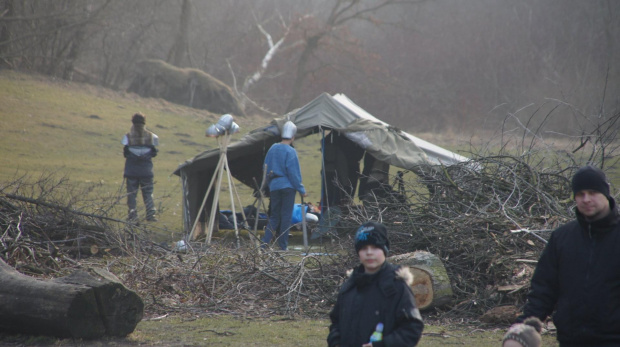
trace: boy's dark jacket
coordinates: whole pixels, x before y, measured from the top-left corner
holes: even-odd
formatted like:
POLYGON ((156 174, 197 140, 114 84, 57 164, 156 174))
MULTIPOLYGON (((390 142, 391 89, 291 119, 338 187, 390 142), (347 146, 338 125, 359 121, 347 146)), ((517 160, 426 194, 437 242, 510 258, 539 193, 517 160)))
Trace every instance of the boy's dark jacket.
POLYGON ((516 321, 521 321, 530 316, 535 316, 543 320, 555 310, 553 320, 557 330, 558 340, 563 344, 605 345, 610 343, 615 346, 620 345, 620 219, 615 201, 610 199, 610 214, 603 219, 590 223, 576 210, 577 219, 562 226, 553 232, 548 244, 542 253, 531 283, 531 288, 523 314, 516 321))
POLYGON ((362 265, 349 272, 349 277, 339 291, 337 302, 329 315, 332 322, 327 340, 329 346, 360 346, 367 343, 378 322, 384 323, 383 342, 375 342, 372 346, 415 346, 421 337, 423 326, 422 319, 418 310, 415 305, 415 299, 409 286, 413 280, 413 276, 407 267, 401 267, 385 262, 378 273, 371 275, 364 274, 362 265))

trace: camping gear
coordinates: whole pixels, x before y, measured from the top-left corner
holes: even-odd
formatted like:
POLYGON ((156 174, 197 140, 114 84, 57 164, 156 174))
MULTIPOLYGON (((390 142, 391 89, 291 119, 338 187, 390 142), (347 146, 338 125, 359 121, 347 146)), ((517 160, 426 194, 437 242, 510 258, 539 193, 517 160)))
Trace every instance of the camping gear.
MULTIPOLYGON (((236 142, 232 143, 227 147, 226 154, 228 159, 227 172, 244 184, 254 188, 255 182, 262 181, 264 158, 271 145, 280 141, 283 124, 290 120, 297 126, 296 138, 300 139, 323 130, 329 130, 345 135, 346 140, 354 143, 375 159, 403 169, 409 170, 422 163, 449 165, 469 160, 467 158, 427 142, 395 128, 371 115, 341 93, 334 96, 324 93, 308 104, 281 117, 274 119, 267 125, 251 131, 236 142)), ((191 233, 195 228, 189 229, 202 211, 201 202, 208 190, 205 177, 213 177, 219 164, 220 149, 211 149, 197 155, 179 166, 174 174, 180 176, 183 184, 184 220, 185 230, 191 233)))
MULTIPOLYGON (((232 206, 232 213, 235 214, 235 205, 233 193, 237 193, 235 187, 232 183, 232 178, 228 162, 227 151, 231 136, 231 129, 238 131, 239 127, 233 128, 234 123, 231 115, 225 113, 216 124, 218 128, 226 129, 223 136, 216 136, 219 147, 219 160, 211 176, 211 180, 205 194, 200 207, 189 232, 191 239, 195 239, 204 236, 204 227, 197 228, 204 207, 207 201, 211 197, 211 205, 209 217, 209 221, 207 226, 206 243, 210 244, 211 239, 215 226, 215 217, 219 199, 219 195, 221 188, 222 178, 225 170, 227 178, 230 194, 230 202, 232 206), (214 195, 210 196, 212 186, 215 187, 214 191, 214 195)), ((236 218, 233 218, 234 227, 237 243, 237 247, 240 247, 239 233, 236 218)), ((208 129, 206 136, 210 136, 208 129)), ((185 226, 190 222, 186 220, 185 226)), ((183 182, 184 187, 187 185, 183 182)), ((238 201, 240 200, 237 194, 238 201)))

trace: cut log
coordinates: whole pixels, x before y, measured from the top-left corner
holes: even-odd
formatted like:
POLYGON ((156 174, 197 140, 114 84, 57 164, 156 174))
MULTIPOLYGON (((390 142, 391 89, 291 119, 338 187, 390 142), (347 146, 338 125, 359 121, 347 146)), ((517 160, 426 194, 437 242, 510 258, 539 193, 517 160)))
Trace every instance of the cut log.
POLYGON ((495 307, 491 309, 486 312, 480 317, 480 321, 487 323, 496 324, 510 324, 514 322, 521 312, 516 306, 512 305, 503 306, 495 307))
POLYGON ((417 251, 410 253, 402 254, 388 258, 388 261, 395 264, 409 267, 414 276, 414 279, 411 288, 414 294, 418 308, 421 310, 444 307, 451 304, 453 294, 450 281, 445 268, 443 264, 439 258, 431 253, 423 251, 417 251))
POLYGON ((104 336, 126 336, 132 332, 142 318, 144 305, 142 299, 134 292, 126 288, 113 274, 101 269, 91 269, 91 274, 80 270, 68 276, 51 280, 40 280, 19 273, 0 259, 0 330, 5 332, 55 336, 55 337, 92 339, 104 336))

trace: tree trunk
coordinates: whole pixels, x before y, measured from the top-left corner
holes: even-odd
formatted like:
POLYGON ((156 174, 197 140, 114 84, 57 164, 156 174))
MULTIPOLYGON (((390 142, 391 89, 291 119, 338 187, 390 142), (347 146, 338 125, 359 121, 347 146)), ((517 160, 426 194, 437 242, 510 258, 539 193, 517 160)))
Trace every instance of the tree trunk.
POLYGON ((105 336, 125 336, 131 333, 142 318, 144 304, 137 294, 123 286, 113 274, 101 269, 91 269, 92 274, 80 270, 68 276, 51 280, 40 280, 21 274, 0 259, 0 331, 20 333, 89 339, 105 336))
POLYGON ((423 251, 417 251, 390 257, 388 261, 395 264, 409 267, 414 276, 414 280, 411 287, 415 297, 417 306, 421 310, 445 306, 451 304, 453 294, 450 281, 445 268, 443 264, 439 258, 431 253, 423 251))
MULTIPOLYGON (((0 67, 14 68, 12 62, 13 58, 9 58, 11 49, 10 50, 12 35, 11 24, 8 22, 0 23, 0 67)), ((0 17, 9 18, 14 16, 14 0, 6 0, 4 6, 4 14, 0 17)))
POLYGON ((190 0, 183 0, 182 4, 181 15, 179 23, 179 28, 173 46, 169 52, 167 62, 177 67, 183 68, 184 67, 191 67, 191 57, 189 53, 189 31, 192 5, 190 0))
POLYGON ((302 86, 305 81, 307 74, 306 67, 308 63, 310 58, 318 46, 319 41, 322 37, 322 35, 318 35, 310 37, 306 41, 306 45, 297 63, 295 80, 292 89, 292 95, 287 108, 286 112, 289 112, 296 108, 300 106, 302 86))

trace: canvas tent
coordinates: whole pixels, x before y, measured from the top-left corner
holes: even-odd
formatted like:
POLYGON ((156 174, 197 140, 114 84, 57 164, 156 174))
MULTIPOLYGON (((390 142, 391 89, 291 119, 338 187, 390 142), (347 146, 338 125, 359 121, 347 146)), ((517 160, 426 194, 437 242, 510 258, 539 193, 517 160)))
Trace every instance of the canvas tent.
MULTIPOLYGON (((261 182, 263 160, 271 145, 280 141, 280 129, 287 120, 293 121, 298 128, 296 139, 325 131, 341 134, 376 160, 404 169, 410 169, 421 163, 441 163, 447 165, 467 160, 467 158, 434 145, 393 127, 371 115, 341 93, 334 96, 324 93, 308 104, 281 117, 273 119, 268 125, 251 131, 238 141, 228 145, 227 154, 231 175, 245 185, 254 188, 261 182)), ((189 232, 197 216, 211 177, 219 160, 219 147, 201 153, 180 165, 174 173, 181 177, 182 181, 185 231, 189 232)), ((212 196, 206 200, 204 211, 211 211, 212 196)), ((200 214, 201 222, 209 219, 204 212, 200 214)))

